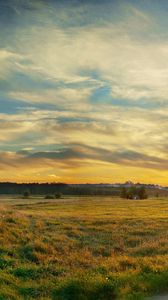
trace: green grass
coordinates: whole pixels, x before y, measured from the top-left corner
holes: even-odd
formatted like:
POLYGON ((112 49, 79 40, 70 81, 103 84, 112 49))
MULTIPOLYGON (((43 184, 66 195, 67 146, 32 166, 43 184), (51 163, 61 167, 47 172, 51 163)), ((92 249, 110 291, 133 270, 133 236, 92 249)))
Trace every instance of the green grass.
POLYGON ((38 299, 79 300, 144 299, 145 296, 164 292, 168 289, 168 199, 128 200, 106 197, 71 197, 64 199, 47 201, 41 198, 27 199, 10 199, 6 197, 0 199, 0 299, 38 299))

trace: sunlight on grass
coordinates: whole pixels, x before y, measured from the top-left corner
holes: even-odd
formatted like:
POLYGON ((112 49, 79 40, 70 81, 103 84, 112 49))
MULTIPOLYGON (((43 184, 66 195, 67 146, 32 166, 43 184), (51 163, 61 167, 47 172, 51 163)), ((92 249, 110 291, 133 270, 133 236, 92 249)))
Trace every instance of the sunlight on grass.
POLYGON ((39 199, 24 200, 17 199, 8 201, 1 199, 0 240, 0 299, 56 299, 60 300, 115 299, 142 299, 146 296, 166 291, 168 284, 168 201, 164 199, 136 201, 105 197, 86 197, 70 198, 48 201, 41 201, 39 199))

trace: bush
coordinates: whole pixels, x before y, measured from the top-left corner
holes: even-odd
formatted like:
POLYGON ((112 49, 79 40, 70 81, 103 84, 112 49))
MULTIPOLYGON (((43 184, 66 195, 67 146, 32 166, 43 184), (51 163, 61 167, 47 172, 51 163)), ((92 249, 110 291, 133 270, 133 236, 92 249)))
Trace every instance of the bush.
POLYGON ((24 191, 23 196, 25 198, 29 198, 30 196, 30 192, 31 191, 28 190, 24 191))
POLYGON ((60 199, 62 196, 62 194, 60 193, 56 193, 55 196, 56 199, 60 199))
POLYGON ((3 269, 1 270, 8 268, 6 267, 10 267, 14 264, 13 263, 11 260, 7 260, 3 258, 0 258, 0 269, 3 269))
POLYGON ((93 282, 88 281, 84 280, 72 280, 65 285, 53 291, 52 299, 55 300, 75 300, 102 300, 106 299, 107 300, 111 300, 116 299, 115 291, 113 283, 109 281, 93 282))
POLYGON ((22 268, 24 267, 20 268, 22 267, 16 269, 12 272, 13 274, 13 275, 24 280, 26 280, 30 279, 35 280, 39 278, 40 276, 40 271, 39 273, 37 269, 29 268, 22 268))
POLYGON ((6 300, 7 299, 6 296, 5 296, 1 294, 0 296, 0 300, 6 300))
POLYGON ((24 259, 28 260, 32 262, 38 262, 38 260, 35 254, 34 253, 34 248, 30 245, 26 245, 19 249, 20 256, 24 259))
POLYGON ((38 288, 34 287, 21 287, 20 289, 19 287, 19 292, 24 298, 25 299, 31 299, 29 298, 39 299, 42 294, 43 294, 43 290, 42 289, 37 287, 38 288))
POLYGON ((48 194, 45 196, 45 199, 55 199, 54 195, 48 194))

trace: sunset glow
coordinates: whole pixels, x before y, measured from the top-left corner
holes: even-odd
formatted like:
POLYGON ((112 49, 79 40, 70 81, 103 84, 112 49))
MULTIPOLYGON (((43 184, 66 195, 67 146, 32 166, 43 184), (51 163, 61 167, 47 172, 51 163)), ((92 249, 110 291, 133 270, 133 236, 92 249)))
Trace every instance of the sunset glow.
POLYGON ((24 1, 20 0, 0 1, 0 162, 0 181, 33 182, 59 182, 76 183, 123 182, 130 179, 135 182, 154 183, 168 185, 168 160, 167 156, 168 126, 168 22, 167 14, 168 1, 151 0, 147 1, 129 0, 82 1, 76 0, 51 1, 33 0, 24 1))

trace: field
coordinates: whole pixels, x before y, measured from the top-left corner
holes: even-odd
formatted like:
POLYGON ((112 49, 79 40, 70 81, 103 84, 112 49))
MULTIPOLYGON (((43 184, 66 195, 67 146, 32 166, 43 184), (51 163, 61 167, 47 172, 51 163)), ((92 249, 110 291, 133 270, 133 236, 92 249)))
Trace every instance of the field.
POLYGON ((36 197, 28 200, 16 198, 11 199, 4 196, 0 200, 0 300, 7 299, 40 299, 80 300, 143 299, 147 296, 164 292, 168 289, 168 202, 166 198, 160 199, 138 200, 124 200, 107 197, 68 197, 64 199, 52 200, 45 200, 36 197))

